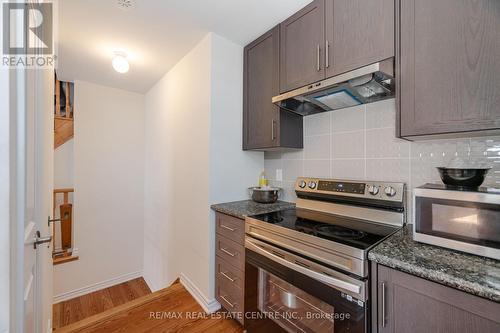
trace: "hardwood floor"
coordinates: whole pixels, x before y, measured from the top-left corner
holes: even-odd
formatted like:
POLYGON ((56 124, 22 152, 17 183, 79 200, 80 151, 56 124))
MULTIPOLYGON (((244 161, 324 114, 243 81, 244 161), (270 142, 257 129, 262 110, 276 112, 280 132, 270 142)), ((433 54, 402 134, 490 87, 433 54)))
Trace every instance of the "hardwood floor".
POLYGON ((86 318, 100 313, 149 294, 152 292, 142 277, 129 281, 101 290, 79 297, 62 302, 53 305, 53 328, 58 329, 86 318))
POLYGON ((199 305, 181 284, 177 283, 168 288, 146 296, 76 323, 67 326, 55 332, 62 333, 80 333, 147 332, 209 332, 242 333, 243 329, 237 322, 224 316, 226 312, 219 312, 211 316, 206 315, 199 305))

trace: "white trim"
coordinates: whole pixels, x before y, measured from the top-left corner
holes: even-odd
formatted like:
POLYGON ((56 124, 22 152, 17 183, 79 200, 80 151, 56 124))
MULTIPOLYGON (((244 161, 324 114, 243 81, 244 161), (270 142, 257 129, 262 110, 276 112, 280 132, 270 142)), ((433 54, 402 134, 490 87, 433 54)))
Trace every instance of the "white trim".
POLYGON ((49 333, 52 333, 53 331, 51 323, 51 319, 49 318, 47 322, 47 331, 45 332, 49 333))
POLYGON ((141 270, 136 272, 128 273, 114 278, 93 284, 54 296, 53 300, 53 304, 54 304, 77 297, 106 288, 141 277, 143 273, 141 270))
POLYGON ((29 280, 27 284, 26 285, 24 292, 24 302, 26 302, 30 293, 32 290, 34 278, 34 275, 32 274, 30 274, 29 280))
POLYGON ((25 229, 24 241, 26 245, 27 244, 30 236, 32 236, 34 234, 33 230, 35 227, 35 222, 31 221, 30 221, 28 225, 25 229))
POLYGON ((182 273, 180 275, 180 281, 181 283, 208 315, 215 312, 222 307, 216 299, 208 299, 190 279, 182 273))

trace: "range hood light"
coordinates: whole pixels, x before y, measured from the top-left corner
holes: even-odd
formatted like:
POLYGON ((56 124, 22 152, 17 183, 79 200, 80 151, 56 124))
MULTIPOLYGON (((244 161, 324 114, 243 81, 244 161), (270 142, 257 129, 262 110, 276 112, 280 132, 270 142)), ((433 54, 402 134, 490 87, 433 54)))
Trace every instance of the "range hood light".
POLYGON ((300 115, 305 116, 317 113, 345 108, 357 105, 370 103, 393 97, 395 96, 394 75, 394 58, 390 58, 383 61, 369 65, 326 79, 322 81, 281 94, 272 98, 272 102, 284 109, 300 115))

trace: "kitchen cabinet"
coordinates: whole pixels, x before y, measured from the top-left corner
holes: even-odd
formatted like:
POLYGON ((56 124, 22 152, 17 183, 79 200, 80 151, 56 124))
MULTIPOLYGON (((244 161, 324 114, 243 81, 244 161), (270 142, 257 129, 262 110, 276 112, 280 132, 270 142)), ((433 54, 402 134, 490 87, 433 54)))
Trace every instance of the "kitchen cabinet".
POLYGON ((243 118, 243 150, 271 150, 277 148, 303 148, 303 122, 301 116, 282 110, 272 103, 272 97, 279 94, 279 46, 280 34, 279 25, 246 46, 244 50, 244 95, 243 118))
POLYGON ((315 0, 286 20, 280 25, 281 36, 280 47, 280 91, 283 92, 295 89, 324 78, 324 61, 325 27, 325 11, 324 13, 325 0, 315 0))
POLYGON ((379 333, 427 333, 431 332, 452 333, 458 332, 467 333, 489 333, 500 332, 500 304, 469 294, 380 265, 374 264, 372 268, 372 332, 379 333))
POLYGON ((397 85, 399 136, 411 139, 425 138, 431 136, 457 136, 482 131, 480 134, 500 134, 500 46, 500 2, 496 0, 463 1, 449 0, 400 0, 400 11, 397 16, 399 29, 397 41, 400 51, 400 60, 396 67, 400 74, 397 85))
POLYGON ((316 0, 311 3, 289 18, 281 24, 280 59, 280 93, 285 92, 355 69, 393 57, 395 48, 395 5, 394 0, 316 0))
POLYGON ((216 293, 216 298, 222 307, 233 314, 235 319, 239 321, 243 324, 244 302, 244 275, 245 260, 244 237, 244 232, 245 221, 225 214, 216 213, 216 247, 215 251, 216 255, 215 285, 216 293))
POLYGON ((282 110, 271 102, 273 96, 361 67, 393 57, 395 53, 394 37, 395 33, 395 0, 315 0, 274 28, 245 47, 244 54, 244 95, 243 150, 272 150, 280 148, 303 148, 303 130, 302 117, 293 113, 282 110))
POLYGON ((394 16, 395 0, 326 0, 325 5, 326 32, 325 57, 325 74, 326 78, 393 57, 395 48, 395 21, 394 16))

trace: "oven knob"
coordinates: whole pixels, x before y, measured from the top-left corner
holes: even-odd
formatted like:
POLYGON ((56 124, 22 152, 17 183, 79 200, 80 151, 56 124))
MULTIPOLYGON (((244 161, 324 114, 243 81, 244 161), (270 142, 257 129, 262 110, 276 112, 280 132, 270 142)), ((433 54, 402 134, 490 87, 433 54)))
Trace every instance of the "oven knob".
POLYGON ((385 191, 384 189, 386 195, 390 197, 394 197, 396 194, 396 189, 392 188, 394 187, 389 186, 385 188, 385 191))
POLYGON ((307 184, 306 183, 304 180, 301 180, 299 183, 299 187, 301 188, 305 188, 307 184))
POLYGON ((316 182, 312 181, 310 183, 309 181, 308 187, 311 189, 315 189, 316 187, 316 182))
POLYGON ((368 188, 368 192, 373 195, 377 195, 379 192, 379 188, 378 186, 370 185, 368 188))

